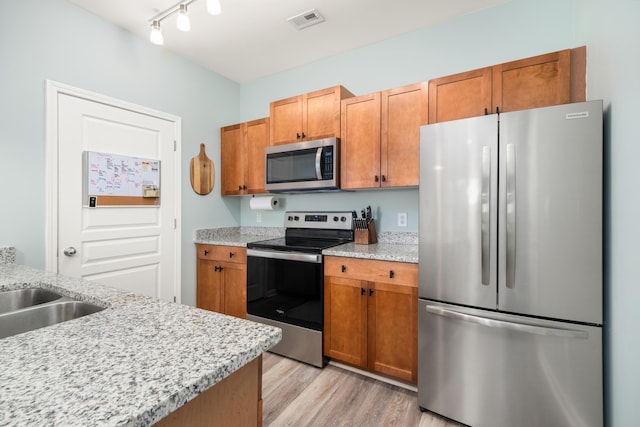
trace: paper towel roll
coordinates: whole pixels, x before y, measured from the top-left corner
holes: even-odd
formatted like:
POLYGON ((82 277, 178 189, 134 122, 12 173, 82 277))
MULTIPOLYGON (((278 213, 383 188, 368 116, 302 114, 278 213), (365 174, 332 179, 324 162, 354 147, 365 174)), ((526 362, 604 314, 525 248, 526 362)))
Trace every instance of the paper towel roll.
POLYGON ((279 204, 279 200, 274 197, 252 197, 250 200, 250 209, 255 210, 273 210, 278 208, 279 204))

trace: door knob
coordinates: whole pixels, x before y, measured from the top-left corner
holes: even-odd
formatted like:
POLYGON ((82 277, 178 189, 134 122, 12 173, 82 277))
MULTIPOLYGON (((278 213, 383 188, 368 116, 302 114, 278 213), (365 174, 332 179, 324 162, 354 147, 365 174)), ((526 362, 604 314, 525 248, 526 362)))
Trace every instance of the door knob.
POLYGON ((65 249, 64 248, 63 254, 67 256, 71 256, 75 255, 77 251, 76 250, 74 247, 69 247, 65 249))

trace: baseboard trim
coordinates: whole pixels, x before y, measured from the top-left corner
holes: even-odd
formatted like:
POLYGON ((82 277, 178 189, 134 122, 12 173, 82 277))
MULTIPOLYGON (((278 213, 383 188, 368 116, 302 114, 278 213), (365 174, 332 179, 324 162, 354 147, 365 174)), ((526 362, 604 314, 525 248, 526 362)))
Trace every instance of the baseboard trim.
POLYGON ((386 377, 367 371, 363 370, 331 360, 328 364, 348 371, 349 371, 386 383, 409 390, 417 393, 417 387, 409 384, 386 377))

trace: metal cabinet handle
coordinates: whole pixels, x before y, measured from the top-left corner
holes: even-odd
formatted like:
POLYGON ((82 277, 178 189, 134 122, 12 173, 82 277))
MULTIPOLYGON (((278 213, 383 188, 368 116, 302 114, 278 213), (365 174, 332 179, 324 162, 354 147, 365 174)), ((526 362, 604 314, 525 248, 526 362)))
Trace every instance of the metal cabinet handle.
POLYGON ((425 310, 429 313, 441 316, 473 323, 488 327, 506 329, 521 332, 546 336, 550 336, 566 338, 578 338, 585 339, 589 337, 588 331, 567 329, 552 327, 539 326, 514 322, 506 321, 468 314, 449 309, 427 305, 425 310))
POLYGON ((372 288, 369 288, 369 294, 370 298, 372 296, 374 291, 373 290, 372 288))
POLYGON ((361 288, 361 296, 365 294, 365 292, 366 292, 364 288, 361 288))
POLYGON ((235 253, 231 252, 229 252, 229 258, 233 258, 235 255, 235 253))
POLYGON ((68 256, 72 256, 76 254, 77 252, 77 250, 73 247, 68 247, 63 251, 64 255, 68 256))
POLYGON ((507 144, 506 147, 506 234, 506 288, 515 288, 515 282, 516 230, 516 209, 515 154, 515 146, 512 144, 507 144))
POLYGON ((346 267, 347 266, 343 265, 341 267, 341 272, 344 272, 342 273, 346 272, 346 267))
POLYGON ((205 256, 209 254, 209 250, 204 250, 204 254, 205 256))
POLYGON ((394 274, 395 275, 393 270, 390 270, 389 273, 389 278, 394 278, 394 274))
POLYGON ((491 167, 491 148, 488 146, 482 146, 481 185, 481 196, 480 211, 481 225, 480 229, 481 237, 481 284, 487 286, 490 284, 490 220, 491 181, 490 179, 491 167))
POLYGON ((214 271, 219 272, 220 272, 224 269, 223 268, 222 266, 215 266, 214 269, 214 271))
POLYGON ((374 178, 374 182, 379 182, 379 178, 378 175, 375 175, 374 178))
POLYGON ((386 182, 386 176, 384 175, 381 176, 382 182, 386 182))

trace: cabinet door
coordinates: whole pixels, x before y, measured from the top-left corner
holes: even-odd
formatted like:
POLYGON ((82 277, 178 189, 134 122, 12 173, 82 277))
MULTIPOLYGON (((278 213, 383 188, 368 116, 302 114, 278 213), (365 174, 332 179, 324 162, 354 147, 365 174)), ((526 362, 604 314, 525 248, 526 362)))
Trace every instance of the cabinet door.
POLYGON ((381 94, 381 187, 415 186, 419 185, 419 162, 420 126, 427 124, 428 118, 428 87, 426 82, 384 91, 381 94))
POLYGON ((513 111, 569 103, 571 99, 571 50, 565 50, 497 65, 493 67, 493 101, 495 105, 502 112, 513 111))
POLYGON ((434 123, 484 115, 485 111, 492 112, 492 67, 488 67, 431 80, 428 87, 429 99, 429 123, 434 123))
POLYGON ((413 382, 417 382, 417 304, 418 298, 417 287, 376 283, 371 285, 372 291, 368 303, 368 352, 369 369, 398 378, 413 382))
POLYGON ((218 260, 198 259, 197 264, 197 296, 196 307, 204 309, 219 312, 223 312, 222 301, 222 278, 216 268, 219 264, 218 260))
POLYGON ((224 306, 223 313, 240 318, 246 318, 246 264, 232 263, 222 263, 223 287, 224 306))
POLYGON ((342 100, 342 123, 340 185, 342 189, 372 188, 380 186, 380 92, 342 100))
POLYGON ((221 128, 221 195, 235 195, 244 193, 243 186, 245 186, 244 179, 244 165, 243 132, 241 124, 221 128))
POLYGON ((246 192, 250 194, 265 193, 264 184, 265 186, 265 149, 269 144, 269 118, 264 118, 245 123, 245 133, 244 131, 246 152, 245 176, 245 180, 247 188, 246 192))
POLYGON ((324 354, 339 361, 362 367, 367 367, 367 283, 362 281, 329 276, 325 276, 324 291, 324 354))
POLYGON ((270 105, 270 145, 277 145, 300 141, 303 129, 302 123, 303 107, 303 96, 302 95, 272 102, 270 105))
POLYGON ((340 137, 341 93, 341 86, 337 86, 306 94, 302 109, 303 119, 303 139, 308 140, 332 137, 340 137))

